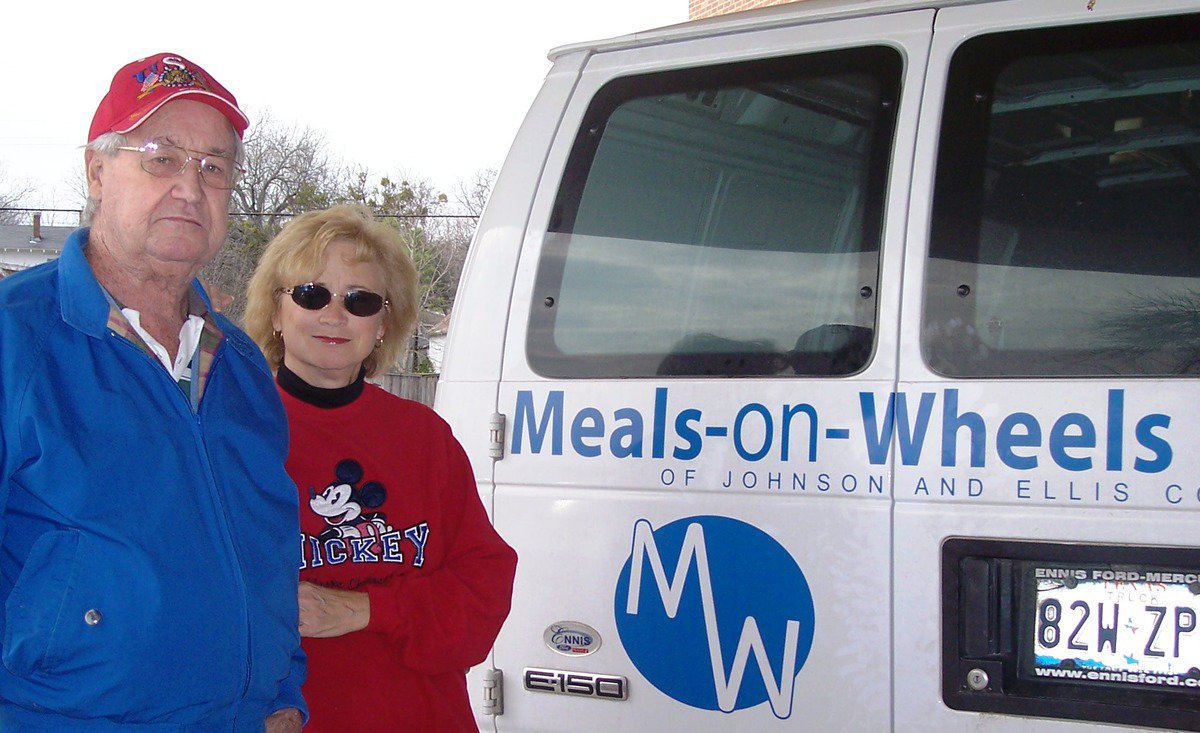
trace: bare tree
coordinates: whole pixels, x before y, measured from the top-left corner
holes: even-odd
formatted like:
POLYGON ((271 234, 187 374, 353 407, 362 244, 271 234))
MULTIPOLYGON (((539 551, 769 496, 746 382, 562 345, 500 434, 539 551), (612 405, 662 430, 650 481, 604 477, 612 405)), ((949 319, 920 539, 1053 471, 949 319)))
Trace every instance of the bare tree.
POLYGON ((266 245, 290 217, 306 211, 325 207, 343 198, 346 173, 330 154, 323 136, 310 129, 284 125, 263 113, 245 139, 246 157, 244 163, 245 172, 232 195, 229 240, 201 275, 212 289, 233 297, 225 311, 237 321, 243 312, 245 287, 266 245))
POLYGON ((0 167, 0 224, 13 224, 20 223, 26 215, 22 212, 8 210, 21 207, 27 198, 32 194, 33 190, 27 183, 14 183, 7 181, 2 167, 0 167))
POLYGON ((441 235, 443 216, 448 202, 447 196, 435 190, 430 182, 418 179, 381 177, 376 182, 365 169, 358 169, 352 175, 346 194, 347 200, 363 204, 373 210, 380 219, 396 227, 404 239, 420 276, 421 290, 419 300, 420 312, 445 308, 446 292, 445 283, 454 271, 453 255, 441 235))
POLYGON ((264 113, 246 138, 245 173, 233 194, 231 209, 245 213, 242 221, 252 225, 245 231, 267 241, 280 229, 288 217, 297 213, 328 206, 336 200, 344 187, 345 172, 329 153, 323 136, 309 128, 282 125, 264 113))
POLYGON ((292 215, 346 201, 363 204, 401 233, 420 274, 419 312, 445 314, 452 303, 469 243, 496 174, 486 170, 458 186, 455 206, 427 180, 409 176, 376 176, 363 166, 344 166, 332 158, 323 137, 310 129, 280 124, 264 114, 246 137, 245 173, 233 194, 229 241, 201 274, 211 290, 234 296, 224 310, 237 321, 242 315, 245 287, 266 245, 292 215))
POLYGON ((477 172, 470 180, 460 182, 456 187, 455 198, 462 212, 478 219, 482 215, 484 207, 494 186, 497 175, 496 169, 485 169, 477 172))
POLYGON ((449 312, 455 296, 468 250, 473 238, 481 215, 494 185, 497 173, 492 168, 477 172, 469 181, 460 182, 456 188, 455 195, 459 216, 443 220, 438 238, 442 241, 451 265, 447 274, 441 283, 445 312, 449 312))
MULTIPOLYGON (((419 309, 422 319, 418 324, 415 337, 425 336, 427 327, 447 313, 452 305, 468 247, 480 212, 489 193, 494 174, 489 171, 478 174, 474 180, 460 185, 456 193, 457 207, 451 205, 447 196, 437 191, 428 181, 411 178, 373 178, 362 168, 351 174, 346 199, 367 205, 381 218, 397 228, 407 245, 420 275, 419 309)), ((416 358, 417 338, 401 361, 410 368, 420 360, 416 358)))

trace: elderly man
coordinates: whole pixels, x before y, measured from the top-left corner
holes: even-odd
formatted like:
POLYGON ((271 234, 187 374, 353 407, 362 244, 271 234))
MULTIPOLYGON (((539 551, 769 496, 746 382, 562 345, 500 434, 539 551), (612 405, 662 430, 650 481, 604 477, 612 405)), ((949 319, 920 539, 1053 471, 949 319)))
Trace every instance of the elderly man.
POLYGON ((249 123, 231 94, 198 66, 175 54, 161 54, 129 64, 117 73, 92 122, 85 159, 93 226, 72 233, 59 259, 0 281, 0 623, 0 730, 104 730, 126 726, 143 730, 299 730, 305 714, 300 688, 305 668, 297 631, 297 492, 284 471, 286 442, 284 414, 267 366, 252 341, 210 306, 194 277, 225 241, 229 200, 240 170, 241 136, 249 123))

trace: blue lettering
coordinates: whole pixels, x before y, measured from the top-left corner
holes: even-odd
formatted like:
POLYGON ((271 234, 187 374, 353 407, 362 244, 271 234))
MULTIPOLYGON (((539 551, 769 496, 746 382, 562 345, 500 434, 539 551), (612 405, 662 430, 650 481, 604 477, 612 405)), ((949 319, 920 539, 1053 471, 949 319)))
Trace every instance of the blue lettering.
POLYGON ((1036 455, 1021 456, 1016 454, 1013 449, 1020 447, 1041 447, 1041 429, 1037 420, 1030 413, 1018 412, 1010 415, 1002 421, 997 434, 997 452, 1002 462, 1009 467, 1020 470, 1036 469, 1039 460, 1036 455), (1019 426, 1025 431, 1020 434, 1013 433, 1019 426))
POLYGON ((644 425, 641 413, 631 408, 623 408, 615 411, 614 416, 615 420, 627 420, 627 424, 621 425, 614 430, 610 438, 610 449, 614 457, 620 458, 633 457, 638 458, 642 457, 642 444, 644 429, 644 425))
POLYGON ((352 557, 351 561, 355 563, 378 562, 378 557, 370 551, 371 546, 375 543, 375 537, 352 537, 350 541, 352 557))
POLYGON ((960 430, 965 426, 968 430, 971 448, 970 463, 972 467, 984 467, 986 427, 982 417, 978 413, 972 412, 958 413, 958 389, 945 389, 943 399, 942 465, 948 467, 957 465, 957 437, 960 430))
MULTIPOLYGON (((642 412, 634 407, 617 408, 610 416, 595 407, 583 407, 572 415, 565 412, 565 391, 549 389, 538 406, 533 389, 517 391, 511 452, 562 455, 565 434, 575 454, 587 458, 603 457, 606 443, 613 458, 643 458, 649 427, 650 456, 660 459, 667 454, 668 388, 656 387, 650 426, 642 412)), ((1031 412, 1014 412, 1001 419, 995 435, 995 454, 1004 466, 1023 472, 1038 469, 1045 449, 1056 466, 1078 473, 1100 467, 1100 450, 1104 450, 1103 465, 1108 472, 1124 470, 1125 390, 1111 389, 1107 391, 1106 423, 1079 411, 1061 414, 1047 431, 1031 412)), ((673 418, 675 443, 670 454, 675 460, 690 461, 700 456, 705 435, 726 436, 732 432, 734 451, 743 460, 758 463, 770 455, 778 439, 780 461, 805 460, 792 454, 792 441, 811 464, 817 461, 821 433, 818 409, 811 403, 783 404, 777 433, 773 412, 762 402, 749 402, 739 409, 732 424, 702 427, 702 409, 681 409, 673 418)), ((939 395, 935 392, 921 392, 917 406, 911 409, 906 392, 888 392, 882 415, 875 393, 863 391, 859 397, 866 452, 870 464, 881 465, 895 459, 889 454, 894 441, 901 465, 919 466, 939 395)), ((949 387, 941 392, 940 462, 944 467, 958 466, 965 428, 970 467, 984 467, 988 459, 990 427, 980 412, 961 409, 961 390, 949 387)), ((1161 473, 1173 463, 1173 448, 1166 434, 1172 417, 1157 413, 1143 416, 1133 427, 1141 457, 1134 456, 1134 469, 1143 473, 1161 473)), ((317 546, 302 555, 302 567, 317 567, 330 559, 317 546)), ((854 432, 848 429, 826 429, 826 438, 846 439, 854 432)), ((1017 493, 1023 498, 1030 485, 1020 485, 1017 493)), ((953 483, 942 490, 953 497, 953 483)), ((1073 489, 1068 495, 1072 501, 1080 501, 1073 489)))
POLYGON ((321 555, 320 541, 318 537, 310 536, 307 538, 311 548, 311 555, 312 559, 311 563, 311 567, 316 568, 325 565, 321 555))
POLYGON ((401 548, 401 540, 402 536, 399 531, 393 531, 381 535, 380 540, 382 548, 382 558, 384 562, 388 562, 403 563, 404 557, 401 548))
POLYGON ((896 406, 896 415, 899 421, 898 443, 901 460, 904 465, 918 465, 936 396, 932 393, 922 393, 919 404, 915 423, 910 426, 909 415, 906 396, 902 393, 896 406))
POLYGON ((675 433, 688 444, 686 448, 677 447, 673 448, 673 457, 678 460, 691 460, 697 457, 701 451, 702 439, 699 433, 688 424, 698 422, 702 416, 701 410, 696 409, 685 409, 679 413, 675 421, 675 433))
POLYGON ((1092 466, 1092 458, 1072 456, 1067 453, 1067 448, 1094 448, 1096 444, 1096 430, 1091 420, 1081 413, 1067 413, 1060 417, 1052 427, 1049 440, 1049 447, 1052 458, 1062 468, 1073 471, 1089 470, 1092 466), (1070 428, 1077 428, 1078 434, 1067 434, 1070 428))
POLYGON ((665 454, 665 435, 666 413, 668 390, 664 386, 655 389, 655 397, 653 417, 652 457, 658 459, 663 458, 665 454))
POLYGON ((785 405, 783 411, 781 445, 781 461, 789 461, 790 437, 790 432, 792 420, 796 415, 803 413, 809 417, 809 449, 808 458, 809 462, 817 461, 818 419, 816 410, 810 404, 800 404, 798 405, 785 405))
POLYGON ((526 429, 528 430, 530 452, 535 454, 540 453, 547 431, 551 433, 551 451, 553 455, 562 455, 563 419, 563 390, 553 390, 548 393, 542 418, 534 428, 535 421, 532 390, 521 390, 517 392, 515 424, 513 432, 512 447, 512 454, 521 454, 526 429))
POLYGON ((344 542, 341 538, 330 538, 324 543, 325 555, 330 565, 339 565, 347 561, 346 546, 344 542))
POLYGON ((889 396, 882 426, 877 422, 874 394, 860 391, 859 397, 869 462, 876 465, 886 463, 896 417, 899 421, 899 451, 903 465, 916 465, 919 461, 935 398, 934 393, 922 393, 915 422, 910 424, 906 394, 893 392, 889 396))
POLYGON ((571 444, 578 455, 585 457, 597 457, 602 453, 599 445, 590 445, 584 442, 587 438, 603 438, 605 430, 604 419, 599 410, 591 407, 587 407, 580 410, 572 421, 571 428, 571 444))
POLYGON ((429 533, 429 528, 427 523, 423 522, 404 530, 404 535, 416 548, 416 553, 412 562, 413 567, 421 567, 424 562, 424 551, 429 533))
POLYGON ((735 449, 739 456, 748 461, 757 461, 765 457, 770 450, 773 438, 773 421, 767 408, 759 403, 751 403, 742 407, 735 418, 734 427, 734 443, 735 449), (762 416, 764 437, 762 447, 757 451, 751 452, 746 449, 742 441, 742 429, 746 416, 752 413, 757 413, 762 416))
POLYGON ((1113 389, 1108 391, 1107 440, 1106 468, 1110 471, 1121 471, 1123 462, 1123 427, 1124 405, 1124 391, 1119 389, 1113 389))
POLYGON ((1136 424, 1135 431, 1136 438, 1139 444, 1153 452, 1155 456, 1153 460, 1140 458, 1135 459, 1134 466, 1135 470, 1146 473, 1158 473, 1169 467, 1174 453, 1169 443, 1163 438, 1153 433, 1154 428, 1168 429, 1171 418, 1163 414, 1152 414, 1144 417, 1136 424))

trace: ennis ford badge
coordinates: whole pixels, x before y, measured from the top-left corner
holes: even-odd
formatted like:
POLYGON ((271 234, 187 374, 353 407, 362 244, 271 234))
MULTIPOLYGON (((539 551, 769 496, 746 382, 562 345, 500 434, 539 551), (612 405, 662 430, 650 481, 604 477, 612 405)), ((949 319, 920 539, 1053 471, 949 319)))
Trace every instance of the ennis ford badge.
POLYGON ((550 625, 544 632, 544 641, 548 648, 564 656, 580 657, 592 654, 600 648, 602 643, 601 637, 595 629, 586 624, 573 621, 561 621, 550 625))

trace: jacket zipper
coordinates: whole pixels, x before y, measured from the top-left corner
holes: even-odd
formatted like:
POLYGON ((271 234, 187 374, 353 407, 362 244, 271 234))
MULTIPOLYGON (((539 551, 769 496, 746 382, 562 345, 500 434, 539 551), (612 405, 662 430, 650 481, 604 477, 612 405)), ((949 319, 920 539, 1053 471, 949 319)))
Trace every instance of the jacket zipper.
MULTIPOLYGON (((238 697, 238 702, 244 701, 249 689, 251 674, 251 641, 249 603, 247 589, 239 552, 231 531, 229 515, 218 490, 211 459, 201 428, 200 404, 192 405, 190 398, 161 366, 156 358, 116 332, 109 330, 110 335, 140 354, 171 382, 179 398, 183 399, 193 419, 192 432, 206 474, 210 497, 218 511, 218 516, 226 543, 230 551, 234 571, 242 601, 245 653, 246 662, 241 692, 238 697)), ((209 368, 209 375, 214 374, 227 346, 223 342, 215 354, 209 368)), ((198 379, 199 375, 192 373, 192 380, 198 379)))

